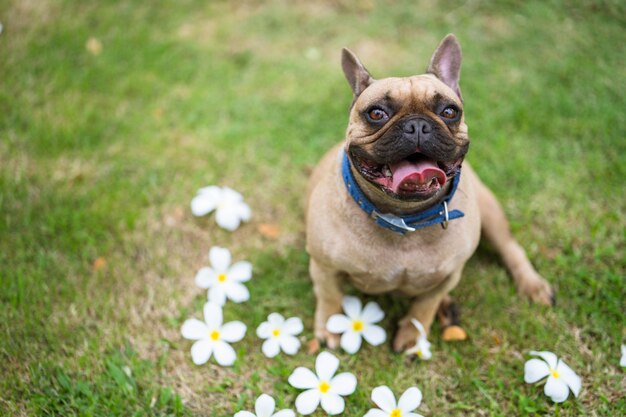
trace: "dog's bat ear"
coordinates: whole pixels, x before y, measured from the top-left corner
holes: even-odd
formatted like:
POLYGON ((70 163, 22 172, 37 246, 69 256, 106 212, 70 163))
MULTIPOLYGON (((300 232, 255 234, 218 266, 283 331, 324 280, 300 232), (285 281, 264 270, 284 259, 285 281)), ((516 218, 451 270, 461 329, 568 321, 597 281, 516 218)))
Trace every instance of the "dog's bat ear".
POLYGON ((452 89, 462 101, 462 97, 459 85, 461 64, 462 57, 460 45, 456 37, 452 34, 448 34, 441 42, 435 51, 428 67, 427 72, 433 74, 452 89))
POLYGON ((342 66, 345 76, 351 87, 355 98, 358 97, 374 80, 366 69, 354 53, 344 47, 342 50, 342 66))

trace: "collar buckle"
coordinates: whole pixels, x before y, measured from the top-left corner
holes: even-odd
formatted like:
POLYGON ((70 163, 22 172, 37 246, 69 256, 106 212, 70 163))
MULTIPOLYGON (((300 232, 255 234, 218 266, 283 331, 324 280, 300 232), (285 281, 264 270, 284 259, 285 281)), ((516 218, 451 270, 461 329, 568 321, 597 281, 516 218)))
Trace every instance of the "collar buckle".
POLYGON ((447 203, 444 199, 443 204, 443 208, 444 208, 443 212, 444 213, 440 212, 440 215, 444 215, 444 219, 441 223, 441 225, 444 230, 447 229, 449 222, 449 213, 447 205, 447 203))
POLYGON ((377 221, 381 221, 390 225, 394 227, 402 230, 405 232, 414 232, 416 229, 407 225, 404 220, 404 219, 400 217, 390 213, 383 214, 379 213, 374 209, 371 214, 372 218, 377 221))

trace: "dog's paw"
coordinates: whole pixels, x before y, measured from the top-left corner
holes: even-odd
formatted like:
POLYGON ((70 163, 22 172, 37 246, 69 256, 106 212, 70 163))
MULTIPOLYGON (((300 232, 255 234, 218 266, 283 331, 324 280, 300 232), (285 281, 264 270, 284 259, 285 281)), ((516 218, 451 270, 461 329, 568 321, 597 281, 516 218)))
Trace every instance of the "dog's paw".
POLYGON ((407 350, 415 346, 419 332, 412 323, 408 320, 403 320, 400 324, 394 339, 393 344, 393 348, 395 352, 402 352, 407 350))
POLYGON ((532 302, 545 305, 555 305, 555 292, 548 282, 535 272, 531 273, 523 279, 519 281, 517 289, 520 294, 529 298, 532 302))
POLYGON ((340 344, 340 335, 338 334, 332 333, 325 329, 321 330, 317 330, 315 333, 316 338, 329 349, 337 349, 340 344))

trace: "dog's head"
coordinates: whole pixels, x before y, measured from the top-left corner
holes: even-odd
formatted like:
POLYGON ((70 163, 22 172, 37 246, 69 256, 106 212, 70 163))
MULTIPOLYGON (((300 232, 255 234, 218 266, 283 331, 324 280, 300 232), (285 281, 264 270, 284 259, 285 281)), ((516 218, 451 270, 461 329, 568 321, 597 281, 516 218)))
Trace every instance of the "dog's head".
POLYGON ((352 52, 344 48, 342 58, 342 67, 354 94, 347 134, 346 151, 357 172, 371 185, 381 190, 389 197, 405 201, 423 201, 435 196, 458 171, 470 145, 463 113, 463 103, 459 86, 461 59, 460 45, 454 35, 448 35, 443 39, 433 55, 426 73, 406 78, 387 78, 375 80, 352 52))

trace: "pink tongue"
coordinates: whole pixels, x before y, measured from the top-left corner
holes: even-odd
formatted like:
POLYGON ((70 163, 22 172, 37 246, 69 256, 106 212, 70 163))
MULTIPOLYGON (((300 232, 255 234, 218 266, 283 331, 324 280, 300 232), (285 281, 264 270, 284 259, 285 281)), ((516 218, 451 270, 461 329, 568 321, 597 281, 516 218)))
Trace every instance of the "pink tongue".
POLYGON ((396 164, 390 166, 393 176, 390 188, 394 193, 405 192, 413 192, 428 189, 433 178, 436 178, 439 186, 443 186, 446 181, 446 173, 438 167, 435 162, 428 160, 422 160, 415 162, 411 162, 406 159, 396 164))

